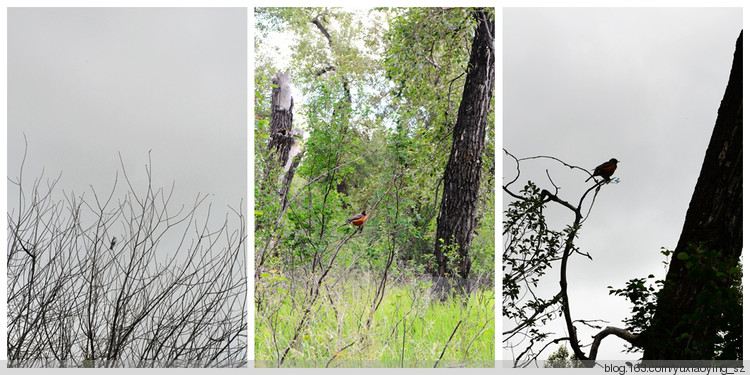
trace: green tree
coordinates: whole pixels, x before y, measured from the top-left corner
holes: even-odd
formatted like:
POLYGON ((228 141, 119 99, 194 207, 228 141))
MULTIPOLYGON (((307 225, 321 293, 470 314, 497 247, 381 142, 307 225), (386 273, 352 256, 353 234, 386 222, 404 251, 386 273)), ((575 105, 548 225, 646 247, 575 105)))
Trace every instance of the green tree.
POLYGON ((580 361, 573 354, 568 352, 566 345, 560 345, 556 351, 550 355, 544 365, 545 368, 579 368, 584 367, 580 361))
MULTIPOLYGON (((350 317, 352 307, 338 305, 335 298, 347 293, 341 286, 353 280, 368 303, 356 311, 358 318, 357 327, 340 327, 336 340, 321 344, 334 353, 367 349, 384 323, 377 319, 389 292, 400 283, 414 283, 435 267, 433 251, 443 169, 448 158, 448 142, 458 111, 471 45, 476 23, 469 9, 379 9, 367 11, 350 11, 334 8, 257 8, 256 27, 264 37, 256 41, 256 106, 262 115, 256 117, 256 176, 267 167, 267 140, 273 137, 271 114, 272 72, 288 70, 300 95, 295 95, 294 126, 306 131, 301 141, 302 155, 296 173, 288 185, 279 185, 281 171, 271 178, 275 188, 263 189, 256 186, 256 264, 263 264, 256 272, 256 309, 258 338, 266 334, 274 346, 273 364, 279 366, 304 358, 301 341, 314 336, 320 314, 350 317), (440 44, 432 58, 443 66, 424 77, 419 66, 411 64, 412 59, 422 60, 409 38, 418 36, 440 44), (287 63, 273 65, 271 35, 281 32, 294 37, 287 63), (369 216, 361 232, 345 225, 345 218, 366 209, 369 216), (288 186, 287 205, 278 203, 277 194, 288 186), (423 24, 424 16, 436 22, 423 24), (420 92, 418 86, 435 86, 420 92), (283 319, 288 329, 278 324, 283 319)), ((493 270, 491 215, 484 222, 476 251, 481 262, 477 269, 486 274, 493 270)), ((477 217, 493 207, 491 173, 485 174, 480 184, 477 217)), ((480 323, 459 317, 461 331, 488 331, 487 317, 480 323)), ((393 320, 404 335, 410 330, 403 326, 406 316, 393 320)), ((480 152, 479 157, 492 160, 491 145, 480 152)), ((488 124, 486 138, 491 144, 493 126, 488 124)), ((482 163, 483 172, 492 171, 492 164, 482 163)))
MULTIPOLYGON (((429 234, 421 238, 415 238, 408 256, 412 259, 431 259, 428 265, 433 273, 442 274, 448 267, 444 264, 442 273, 439 269, 438 260, 443 261, 442 252, 436 253, 434 236, 437 229, 435 220, 439 213, 442 188, 444 184, 445 167, 448 162, 451 137, 458 117, 467 72, 471 71, 469 60, 472 44, 478 24, 472 9, 452 8, 412 8, 396 11, 387 35, 388 45, 385 59, 386 75, 394 83, 392 109, 396 130, 395 141, 398 146, 398 158, 406 167, 409 190, 406 194, 412 208, 415 227, 420 229, 422 233, 428 228, 429 234)), ((482 193, 477 205, 476 220, 483 218, 494 195, 493 186, 494 160, 494 113, 490 105, 484 140, 486 145, 481 154, 482 177, 481 184, 482 193)), ((474 249, 488 259, 494 255, 494 246, 493 242, 474 249)), ((486 9, 488 20, 494 19, 493 9, 486 9)), ((494 231, 487 234, 494 237, 494 231)))

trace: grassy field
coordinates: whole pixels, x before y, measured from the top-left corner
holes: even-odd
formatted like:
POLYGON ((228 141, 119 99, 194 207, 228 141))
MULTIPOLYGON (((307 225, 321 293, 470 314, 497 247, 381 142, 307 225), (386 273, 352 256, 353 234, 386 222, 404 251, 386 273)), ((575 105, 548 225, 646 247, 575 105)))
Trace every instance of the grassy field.
POLYGON ((494 294, 492 290, 481 290, 474 293, 464 302, 458 297, 442 301, 430 297, 430 281, 392 281, 386 288, 386 292, 375 313, 371 314, 378 281, 366 275, 357 278, 331 279, 323 285, 317 298, 312 297, 312 283, 271 272, 264 274, 256 284, 255 351, 256 367, 276 367, 286 348, 292 344, 281 366, 288 367, 434 367, 489 367, 494 365, 494 294), (292 342, 297 327, 301 327, 296 341, 292 342), (308 308, 310 309, 304 324, 300 324, 308 308), (372 316, 370 327, 366 321, 372 316))

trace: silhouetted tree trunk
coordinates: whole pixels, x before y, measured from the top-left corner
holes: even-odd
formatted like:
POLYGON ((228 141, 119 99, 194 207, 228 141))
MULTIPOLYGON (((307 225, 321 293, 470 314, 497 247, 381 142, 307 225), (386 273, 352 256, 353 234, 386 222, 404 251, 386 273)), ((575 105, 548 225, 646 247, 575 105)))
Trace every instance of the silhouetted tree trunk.
POLYGON ((434 250, 437 261, 436 277, 453 276, 456 270, 462 279, 468 278, 471 266, 469 250, 477 221, 476 214, 479 187, 481 183, 482 156, 485 144, 486 125, 494 86, 494 21, 485 9, 475 11, 477 23, 463 94, 457 117, 456 125, 453 131, 453 142, 449 160, 444 173, 444 187, 437 227, 436 241, 434 250), (458 256, 455 264, 450 264, 446 252, 456 250, 458 256))
MULTIPOLYGON (((687 213, 683 229, 670 263, 665 286, 658 297, 657 308, 650 328, 639 337, 644 349, 644 360, 707 360, 715 357, 715 348, 713 344, 705 344, 716 342, 717 334, 722 330, 718 325, 725 317, 729 309, 741 311, 741 300, 727 301, 725 297, 716 295, 709 298, 723 298, 719 312, 713 303, 704 301, 706 285, 726 283, 719 272, 711 272, 705 277, 697 278, 691 274, 684 256, 699 248, 705 251, 717 251, 720 257, 712 262, 725 268, 721 273, 727 273, 729 268, 736 266, 742 250, 742 32, 737 41, 735 54, 727 88, 720 106, 716 122, 697 183, 687 213)), ((741 323, 739 328, 740 342, 742 333, 741 323)), ((741 358, 741 350, 737 354, 741 358)))

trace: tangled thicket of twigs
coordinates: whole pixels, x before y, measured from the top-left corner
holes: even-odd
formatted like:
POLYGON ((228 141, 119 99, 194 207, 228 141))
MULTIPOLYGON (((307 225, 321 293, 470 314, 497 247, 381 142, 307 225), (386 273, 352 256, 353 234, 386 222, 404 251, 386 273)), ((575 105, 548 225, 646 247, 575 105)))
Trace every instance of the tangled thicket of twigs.
POLYGON ((11 202, 8 214, 8 366, 14 367, 246 367, 247 361, 245 219, 241 208, 228 215, 218 229, 209 229, 210 205, 203 207, 206 196, 199 195, 189 208, 172 209, 170 202, 174 189, 154 189, 151 185, 151 170, 147 165, 148 187, 139 193, 125 174, 127 189, 123 196, 116 196, 117 180, 107 197, 66 194, 62 199, 56 198, 55 187, 60 177, 43 182, 41 177, 28 187, 20 176, 11 182, 19 189, 18 203, 11 202))

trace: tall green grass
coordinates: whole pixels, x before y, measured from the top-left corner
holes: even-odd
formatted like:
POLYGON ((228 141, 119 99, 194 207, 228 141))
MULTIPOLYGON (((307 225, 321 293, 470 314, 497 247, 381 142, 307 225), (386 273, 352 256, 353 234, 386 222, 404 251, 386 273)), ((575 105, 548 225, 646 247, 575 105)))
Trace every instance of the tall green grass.
MULTIPOLYGON (((368 328, 366 323, 371 311, 377 283, 376 278, 365 275, 343 279, 331 278, 325 282, 297 341, 293 343, 282 367, 434 367, 488 367, 494 365, 494 291, 480 290, 467 297, 453 297, 443 302, 430 296, 430 281, 393 281, 387 286, 385 294, 368 328)), ((255 352, 256 367, 278 367, 280 355, 290 343, 306 309, 310 306, 312 281, 301 277, 284 276, 277 273, 266 273, 256 283, 255 352)))

